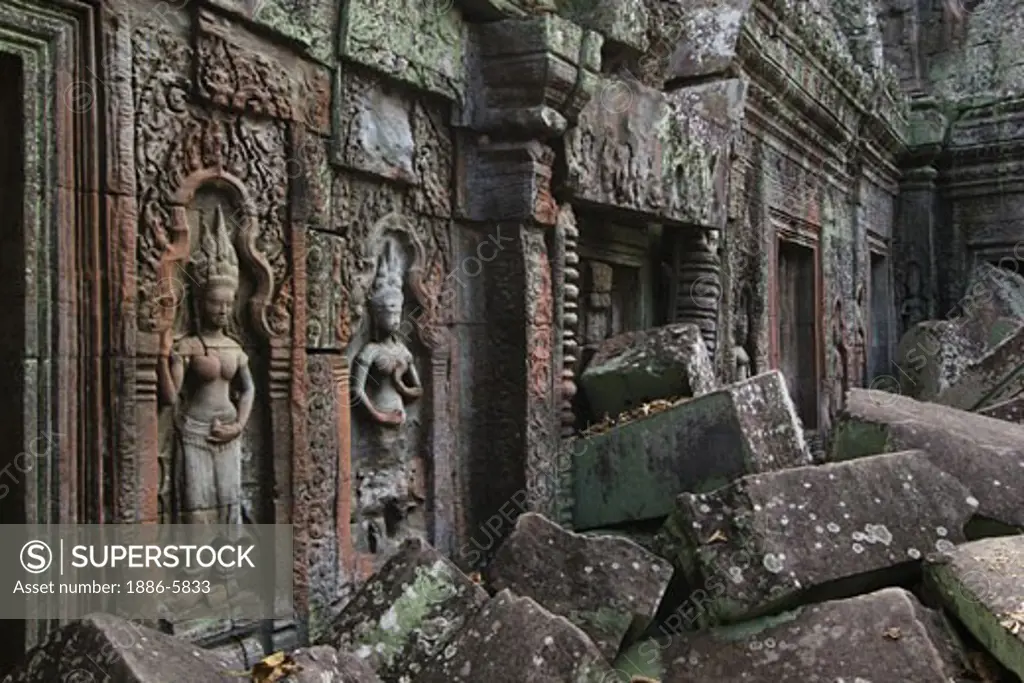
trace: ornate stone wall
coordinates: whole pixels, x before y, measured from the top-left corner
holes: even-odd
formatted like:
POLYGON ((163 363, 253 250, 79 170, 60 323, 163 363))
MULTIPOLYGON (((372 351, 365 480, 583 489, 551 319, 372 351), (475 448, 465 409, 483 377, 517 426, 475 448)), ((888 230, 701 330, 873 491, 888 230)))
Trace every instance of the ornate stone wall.
MULTIPOLYGON (((569 440, 581 426, 572 406, 586 350, 616 332, 680 321, 697 324, 723 381, 734 379, 737 347, 756 373, 791 362, 780 336, 803 333, 812 346, 793 375, 807 375, 810 425, 825 426, 847 385, 864 383, 872 251, 902 274, 918 262, 925 288, 935 286, 934 254, 891 224, 920 226, 911 216, 935 202, 927 171, 904 176, 899 210, 895 204, 906 113, 893 76, 880 60, 903 49, 886 24, 854 3, 729 0, 550 2, 507 0, 263 0, 60 0, 48 15, 31 0, 0 0, 0 25, 13 32, 44 31, 55 48, 33 52, 0 42, 60 105, 44 112, 25 99, 25 206, 46 208, 26 218, 25 252, 42 275, 34 283, 19 376, 39 393, 19 408, 40 432, 63 435, 20 508, 29 520, 174 521, 207 510, 192 501, 182 453, 200 447, 182 418, 197 419, 176 370, 209 364, 211 334, 238 364, 229 422, 212 426, 239 461, 238 514, 243 522, 291 523, 295 531, 296 638, 318 632, 356 585, 410 535, 424 537, 463 566, 485 556, 510 529, 509 502, 570 522, 573 458, 569 440), (804 273, 802 293, 782 273, 804 273)), ((995 231, 982 208, 965 199, 956 211, 974 239, 995 231)))

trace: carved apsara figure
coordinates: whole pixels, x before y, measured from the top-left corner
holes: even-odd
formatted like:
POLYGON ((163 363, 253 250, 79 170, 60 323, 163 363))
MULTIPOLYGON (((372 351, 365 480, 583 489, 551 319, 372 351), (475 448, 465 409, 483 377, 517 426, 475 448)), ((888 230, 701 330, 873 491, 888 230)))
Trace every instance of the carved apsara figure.
POLYGON ((914 325, 926 319, 928 302, 924 298, 921 268, 915 261, 908 264, 905 283, 903 301, 900 311, 903 325, 901 332, 905 332, 914 325))
POLYGON ((750 353, 748 349, 750 332, 747 294, 745 291, 740 297, 739 304, 736 310, 734 329, 733 349, 734 381, 742 381, 749 378, 752 373, 752 365, 750 353))
POLYGON ((373 339, 364 346, 355 359, 353 377, 353 391, 358 402, 363 405, 373 420, 386 428, 402 426, 406 419, 405 404, 419 398, 423 391, 412 353, 399 336, 404 300, 403 288, 405 267, 403 256, 396 242, 390 239, 385 241, 370 295, 370 308, 373 339))
POLYGON ((853 365, 851 377, 857 386, 862 386, 867 380, 866 376, 867 364, 867 325, 865 303, 865 289, 863 285, 859 284, 856 291, 855 300, 855 315, 856 327, 854 344, 853 365))
POLYGON ((836 300, 832 315, 832 327, 829 371, 831 382, 831 389, 829 393, 829 412, 828 417, 831 421, 841 410, 845 402, 845 397, 849 387, 849 377, 848 352, 845 340, 845 328, 841 303, 836 300))
POLYGON ((242 523, 241 435, 250 417, 255 397, 255 388, 247 355, 238 341, 230 336, 239 284, 238 260, 222 211, 218 206, 211 225, 206 226, 197 253, 192 256, 190 264, 192 313, 190 333, 174 343, 172 328, 162 335, 157 371, 161 397, 175 409, 174 483, 178 489, 174 496, 181 523, 238 525, 242 523))
POLYGON ((403 339, 401 334, 406 266, 404 253, 396 239, 385 239, 369 295, 369 307, 372 337, 354 359, 352 390, 356 401, 372 419, 370 442, 375 449, 367 468, 356 473, 360 533, 364 550, 386 557, 396 550, 401 541, 425 527, 423 505, 426 499, 423 464, 419 455, 407 452, 402 426, 407 420, 406 405, 421 397, 423 389, 412 352, 403 339))

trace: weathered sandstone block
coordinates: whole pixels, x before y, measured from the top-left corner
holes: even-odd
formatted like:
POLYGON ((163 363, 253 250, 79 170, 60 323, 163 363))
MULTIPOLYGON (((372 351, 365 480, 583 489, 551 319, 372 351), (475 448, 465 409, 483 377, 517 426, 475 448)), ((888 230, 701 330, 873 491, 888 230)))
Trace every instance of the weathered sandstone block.
POLYGON ((700 396, 714 389, 716 384, 712 363, 700 331, 695 325, 683 323, 618 335, 603 342, 580 377, 579 384, 586 397, 592 419, 597 421, 608 415, 613 417, 656 399, 700 396))
POLYGON ((334 622, 325 643, 342 650, 347 650, 367 661, 385 683, 395 683, 422 667, 425 662, 438 653, 487 599, 487 593, 467 577, 437 551, 422 540, 409 539, 378 573, 366 581, 334 622))
POLYGON ((717 629, 710 633, 678 636, 668 639, 642 641, 618 658, 613 665, 624 681, 632 674, 641 674, 664 683, 737 683, 774 683, 803 681, 933 683, 956 680, 961 668, 959 647, 942 615, 921 605, 912 594, 900 588, 888 588, 865 595, 813 605, 752 623, 717 629))
POLYGON ((963 527, 976 509, 970 491, 950 475, 933 466, 923 452, 915 451, 858 459, 851 462, 799 468, 744 477, 728 487, 706 494, 680 495, 677 510, 664 525, 663 536, 677 568, 690 586, 713 586, 712 600, 698 620, 707 624, 733 623, 799 604, 807 595, 828 588, 828 597, 844 598, 865 586, 880 587, 893 577, 891 570, 964 540, 963 527))
POLYGON ((655 415, 618 426, 605 433, 588 436, 574 444, 575 528, 584 530, 631 521, 648 520, 666 516, 673 510, 676 497, 681 493, 714 490, 743 475, 811 464, 811 458, 803 435, 803 431, 781 373, 774 371, 721 388, 655 415))
POLYGON ((942 556, 933 557, 926 565, 926 576, 947 607, 968 629, 986 649, 1008 669, 1024 679, 1024 535, 983 539, 963 545, 942 556))
POLYGON ((932 463, 960 480, 979 503, 977 515, 1011 526, 1024 526, 1024 507, 1020 503, 1020 491, 1024 489, 1024 426, 1014 424, 937 404, 921 402, 891 393, 854 388, 848 394, 845 410, 838 420, 830 454, 831 460, 844 460, 865 455, 915 449, 926 450, 932 463))
POLYGON ((490 588, 497 590, 510 589, 516 594, 530 597, 555 614, 566 617, 589 636, 609 661, 614 658, 628 633, 642 631, 655 615, 672 573, 670 564, 626 538, 610 536, 586 536, 567 531, 538 514, 526 512, 517 519, 516 527, 498 551, 485 573, 490 588))
POLYGON ((563 617, 554 615, 528 597, 518 597, 508 590, 502 590, 472 617, 456 638, 439 653, 433 659, 415 679, 416 683, 522 683, 532 681, 556 681, 570 683, 610 683, 613 679, 610 667, 584 632, 563 617))

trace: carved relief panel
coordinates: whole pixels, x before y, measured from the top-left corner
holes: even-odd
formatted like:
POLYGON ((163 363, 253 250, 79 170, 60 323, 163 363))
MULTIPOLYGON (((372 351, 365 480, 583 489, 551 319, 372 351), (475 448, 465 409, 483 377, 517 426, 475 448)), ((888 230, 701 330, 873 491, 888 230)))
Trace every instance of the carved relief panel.
POLYGON ((349 326, 353 333, 348 345, 352 412, 351 471, 351 518, 351 544, 365 571, 380 566, 407 537, 422 537, 434 542, 450 533, 452 500, 448 414, 449 378, 449 337, 440 305, 445 256, 430 239, 427 246, 412 222, 393 212, 377 222, 349 257, 353 266, 348 280, 351 306, 349 326))
MULTIPOLYGON (((138 306, 134 375, 135 409, 131 442, 122 447, 122 470, 133 474, 122 479, 123 515, 146 521, 291 522, 292 470, 302 451, 293 451, 292 379, 298 345, 292 337, 294 241, 286 208, 290 184, 288 123, 221 111, 216 107, 201 108, 192 98, 196 59, 202 56, 204 73, 231 69, 217 53, 194 53, 190 47, 187 16, 143 17, 148 22, 133 26, 132 45, 135 164, 134 190, 138 206, 135 277, 138 306), (233 483, 222 491, 213 485, 207 456, 217 449, 231 452, 231 471, 223 473, 233 483)), ((275 96, 246 81, 255 99, 275 96)), ((257 78, 254 74, 238 72, 238 78, 257 78)), ((268 101, 259 111, 274 112, 268 101)))
POLYGON ((172 204, 171 257, 163 263, 161 283, 168 305, 160 319, 160 346, 157 364, 158 391, 167 408, 161 416, 161 440, 160 519, 166 522, 223 524, 272 520, 273 510, 260 509, 261 502, 271 499, 264 485, 273 478, 268 468, 267 395, 257 389, 256 378, 266 378, 264 343, 274 334, 267 313, 274 275, 262 254, 255 247, 255 223, 247 193, 238 179, 214 170, 201 170, 186 179, 172 204))

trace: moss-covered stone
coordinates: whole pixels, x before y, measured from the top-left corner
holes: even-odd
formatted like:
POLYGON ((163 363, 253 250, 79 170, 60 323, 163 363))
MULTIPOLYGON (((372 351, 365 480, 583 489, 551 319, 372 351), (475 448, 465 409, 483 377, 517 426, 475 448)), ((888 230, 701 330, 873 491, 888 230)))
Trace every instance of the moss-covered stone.
POLYGON ((926 578, 949 610, 997 660, 1017 676, 1024 678, 1024 535, 986 539, 966 544, 949 552, 946 557, 937 558, 926 566, 926 578))
POLYGON ((367 581, 334 621, 329 635, 316 644, 330 644, 341 650, 349 650, 369 663, 383 680, 390 683, 416 672, 451 640, 487 597, 486 593, 439 553, 420 539, 405 542, 394 556, 372 577, 367 581))
POLYGON ((711 491, 743 475, 811 463, 801 427, 781 375, 776 371, 725 387, 646 418, 616 426, 609 431, 579 439, 573 446, 575 499, 574 527, 584 529, 665 517, 673 510, 676 497, 683 491, 711 491))

